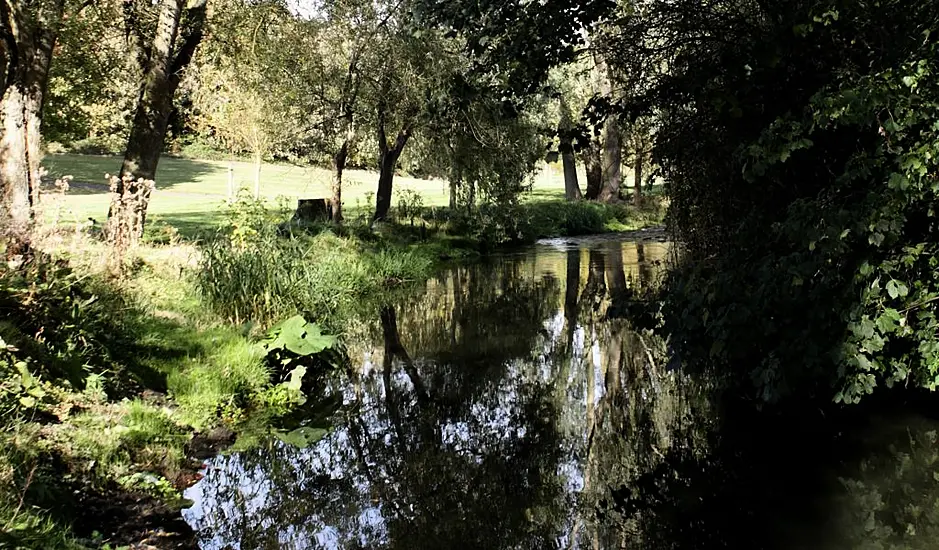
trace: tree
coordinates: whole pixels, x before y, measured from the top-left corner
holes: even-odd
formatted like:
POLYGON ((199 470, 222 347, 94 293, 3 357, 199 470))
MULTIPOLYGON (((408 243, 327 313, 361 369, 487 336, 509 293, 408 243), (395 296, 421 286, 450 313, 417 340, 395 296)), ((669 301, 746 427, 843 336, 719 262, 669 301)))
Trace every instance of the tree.
POLYGON ((3 64, 3 71, 0 75, 0 199, 0 230, 9 255, 21 254, 29 249, 33 205, 37 199, 40 182, 40 152, 42 111, 56 37, 64 8, 64 0, 42 0, 22 1, 1 0, 0 5, 0 60, 3 64))
POLYGON ((410 12, 397 4, 388 8, 387 20, 376 36, 376 45, 369 53, 368 67, 376 76, 368 82, 370 96, 374 102, 374 127, 377 139, 379 179, 376 195, 376 204, 373 220, 386 220, 390 209, 395 171, 402 153, 414 134, 428 123, 428 106, 433 104, 436 97, 447 89, 447 84, 458 62, 453 51, 448 49, 446 41, 434 30, 412 33, 410 12))
MULTIPOLYGON (((608 117, 603 125, 602 132, 601 174, 602 178, 601 188, 597 199, 603 202, 615 202, 619 200, 619 191, 622 181, 622 140, 619 121, 614 117, 608 117)), ((613 89, 612 84, 614 76, 602 55, 596 53, 594 57, 595 63, 594 71, 600 96, 608 99, 613 96, 613 89)))
POLYGON ((559 152, 561 157, 565 186, 565 198, 570 201, 582 199, 582 195, 578 181, 576 162, 574 152, 573 139, 571 135, 573 123, 570 107, 563 94, 559 97, 561 117, 558 131, 559 137, 559 152))
MULTIPOLYGON (((186 8, 186 0, 162 0, 158 6, 155 28, 147 29, 145 22, 148 6, 144 6, 142 0, 133 0, 125 3, 125 31, 129 49, 136 69, 140 71, 141 79, 137 104, 120 173, 122 182, 129 176, 132 180, 154 180, 158 164, 163 148, 175 94, 182 77, 203 37, 206 18, 207 0, 195 0, 186 8)), ((143 193, 141 215, 145 217, 149 193, 143 193)), ((121 196, 126 191, 125 184, 119 183, 116 193, 121 196)))
POLYGON ((238 68, 203 68, 198 76, 200 83, 192 98, 197 113, 195 120, 200 129, 211 135, 233 154, 246 152, 251 154, 255 164, 254 185, 255 199, 260 197, 262 161, 279 145, 290 141, 294 122, 269 99, 269 95, 258 92, 259 87, 251 82, 255 78, 243 76, 251 69, 243 64, 238 68))

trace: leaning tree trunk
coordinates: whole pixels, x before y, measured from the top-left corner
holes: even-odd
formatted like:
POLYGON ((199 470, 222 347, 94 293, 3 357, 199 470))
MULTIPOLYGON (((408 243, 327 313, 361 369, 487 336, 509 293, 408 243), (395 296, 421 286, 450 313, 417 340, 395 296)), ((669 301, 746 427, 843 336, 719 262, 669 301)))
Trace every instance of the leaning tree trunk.
POLYGON ((387 150, 380 154, 379 163, 379 181, 376 196, 376 208, 374 216, 374 220, 383 220, 387 219, 391 207, 394 173, 398 159, 399 153, 394 150, 387 150))
MULTIPOLYGON (((124 181, 153 181, 161 155, 173 106, 173 98, 181 80, 181 73, 190 63, 196 48, 202 39, 206 13, 206 0, 198 0, 186 10, 187 25, 181 44, 176 45, 186 0, 163 0, 154 38, 148 56, 138 51, 140 65, 145 70, 117 187, 117 194, 123 196, 127 194, 124 181)), ((126 225, 143 228, 152 185, 137 186, 145 191, 135 198, 130 210, 138 213, 140 219, 126 225)), ((125 214, 111 211, 110 215, 125 214)), ((133 235, 132 239, 139 239, 140 235, 133 235)))
POLYGON ((599 146, 592 140, 588 147, 583 151, 583 155, 586 172, 586 191, 585 198, 589 200, 598 200, 602 184, 602 161, 599 146))
POLYGON ((7 246, 6 254, 12 257, 29 251, 33 209, 37 201, 40 184, 41 138, 40 132, 42 111, 58 26, 62 18, 64 1, 60 0, 47 4, 27 17, 19 3, 0 0, 0 39, 4 54, 0 59, 4 61, 0 93, 0 233, 7 246))
POLYGON ((400 131, 393 146, 389 146, 387 140, 384 128, 384 114, 380 108, 378 129, 379 145, 379 181, 376 196, 376 207, 373 220, 387 220, 391 205, 394 174, 398 160, 411 135, 410 127, 406 127, 400 131))

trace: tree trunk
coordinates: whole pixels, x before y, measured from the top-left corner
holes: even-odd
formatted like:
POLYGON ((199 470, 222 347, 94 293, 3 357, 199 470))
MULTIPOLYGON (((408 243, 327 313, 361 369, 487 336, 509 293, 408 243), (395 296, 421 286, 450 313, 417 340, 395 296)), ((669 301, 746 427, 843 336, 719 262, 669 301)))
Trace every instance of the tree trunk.
POLYGON ((0 227, 3 233, 2 237, 7 245, 6 256, 24 254, 29 248, 32 217, 32 187, 30 178, 26 114, 26 93, 24 87, 15 82, 5 90, 0 107, 0 174, 0 227))
POLYGON ((559 129, 560 145, 559 143, 559 151, 561 155, 565 186, 565 198, 570 201, 579 200, 583 197, 579 186, 576 168, 576 162, 574 154, 572 139, 570 134, 572 123, 568 105, 563 96, 560 98, 561 117, 561 121, 559 129))
POLYGON ((376 208, 373 220, 386 220, 391 207, 393 184, 394 172, 397 161, 397 155, 392 151, 386 151, 380 155, 379 162, 379 181, 376 196, 376 208))
POLYGON ((565 188, 565 198, 570 201, 581 200, 582 196, 578 181, 576 163, 572 145, 569 136, 566 140, 562 140, 560 148, 564 176, 565 188))
MULTIPOLYGON (((162 151, 173 104, 173 98, 181 80, 182 72, 189 64, 196 49, 202 39, 206 13, 206 0, 198 0, 187 10, 185 35, 177 49, 176 44, 186 0, 162 0, 162 6, 149 55, 139 60, 144 70, 144 75, 121 169, 121 177, 130 176, 134 182, 139 179, 154 180, 158 164, 162 151)), ((143 204, 142 214, 145 218, 147 205, 143 204)), ((140 198, 146 203, 150 199, 148 195, 140 198)))
POLYGON ((385 138, 384 129, 380 125, 379 136, 379 146, 380 150, 379 161, 379 181, 376 196, 376 208, 373 220, 386 220, 390 210, 392 197, 394 173, 399 158, 410 136, 410 129, 406 128, 399 133, 393 147, 389 147, 385 138))
POLYGON ((602 184, 602 164, 599 146, 593 140, 590 145, 583 151, 583 155, 586 171, 587 184, 585 198, 588 200, 598 200, 602 184))
POLYGON ((235 196, 234 169, 233 163, 230 159, 227 171, 228 201, 230 203, 234 202, 235 196))
POLYGON ((256 152, 254 160, 255 161, 254 180, 254 191, 255 199, 260 201, 261 195, 261 190, 260 192, 261 182, 262 160, 262 156, 260 152, 256 152))
POLYGON ((636 206, 640 206, 643 198, 642 191, 643 159, 644 148, 641 137, 637 137, 634 141, 635 142, 634 161, 634 178, 633 201, 636 206))
POLYGON ((622 146, 620 133, 617 121, 611 118, 606 121, 603 132, 602 169, 602 186, 598 199, 603 202, 616 202, 619 198, 619 191, 622 180, 622 146))
POLYGON ((331 216, 331 221, 335 224, 339 224, 343 221, 342 210, 342 180, 348 156, 348 152, 351 140, 348 132, 347 135, 333 159, 333 166, 334 170, 332 179, 331 190, 331 208, 330 212, 331 216))
POLYGON ((5 63, 0 81, 0 140, 0 236, 7 244, 7 256, 25 254, 29 250, 33 208, 37 201, 40 186, 41 132, 42 111, 58 26, 63 16, 64 0, 58 0, 36 10, 30 22, 19 3, 0 0, 0 38, 4 53, 2 59, 5 63))
MULTIPOLYGON (((602 135, 602 186, 598 198, 601 202, 616 202, 619 197, 619 189, 622 182, 622 140, 618 123, 615 118, 609 117, 604 125, 602 135)), ((613 74, 603 57, 595 53, 595 77, 602 96, 608 98, 612 98, 612 88, 613 74)))

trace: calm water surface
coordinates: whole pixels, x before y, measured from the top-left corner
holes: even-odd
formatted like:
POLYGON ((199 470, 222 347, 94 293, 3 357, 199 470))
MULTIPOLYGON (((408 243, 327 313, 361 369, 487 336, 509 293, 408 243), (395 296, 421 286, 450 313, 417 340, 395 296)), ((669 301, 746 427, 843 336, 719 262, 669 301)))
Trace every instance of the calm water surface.
POLYGON ((814 413, 794 417, 759 413, 752 405, 718 400, 709 385, 684 373, 659 336, 634 328, 630 304, 634 291, 655 283, 669 250, 665 243, 585 239, 550 242, 475 264, 453 268, 364 319, 348 343, 349 365, 324 380, 319 391, 335 404, 326 435, 304 449, 275 440, 210 460, 203 480, 185 493, 195 504, 183 513, 205 549, 502 548, 820 548, 939 548, 939 462, 934 419, 902 408, 845 419, 814 413))

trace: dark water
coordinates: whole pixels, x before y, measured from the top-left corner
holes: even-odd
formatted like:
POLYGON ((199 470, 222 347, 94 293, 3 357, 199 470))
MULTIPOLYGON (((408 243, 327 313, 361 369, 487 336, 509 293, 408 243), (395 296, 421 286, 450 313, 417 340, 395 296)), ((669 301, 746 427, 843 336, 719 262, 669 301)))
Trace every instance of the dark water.
POLYGON ((303 449, 275 440, 211 460, 202 481, 185 494, 196 504, 183 513, 206 549, 315 548, 566 548, 819 548, 898 549, 939 548, 939 458, 934 421, 909 407, 882 408, 879 413, 806 410, 797 413, 761 412, 751 404, 721 396, 706 382, 682 372, 660 337, 637 329, 630 316, 632 291, 654 283, 668 250, 665 244, 591 239, 572 244, 551 243, 444 272, 392 306, 380 309, 356 326, 349 345, 350 365, 327 378, 322 393, 339 403, 326 436, 303 449))

